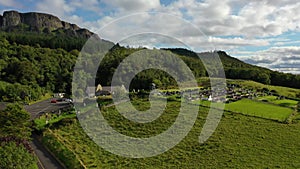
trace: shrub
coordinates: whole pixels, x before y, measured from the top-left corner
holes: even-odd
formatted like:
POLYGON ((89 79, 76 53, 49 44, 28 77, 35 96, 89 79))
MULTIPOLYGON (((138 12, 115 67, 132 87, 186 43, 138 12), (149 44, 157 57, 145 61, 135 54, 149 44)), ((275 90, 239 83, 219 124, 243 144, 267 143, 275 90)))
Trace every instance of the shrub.
POLYGON ((44 133, 44 135, 42 141, 45 146, 63 163, 66 167, 67 168, 77 169, 78 168, 83 168, 80 163, 77 159, 74 153, 67 148, 52 135, 53 134, 48 133, 44 133))
POLYGON ((17 145, 16 143, 11 141, 12 142, 1 142, 0 151, 0 168, 11 169, 20 168, 35 169, 39 168, 37 166, 37 160, 35 156, 27 151, 25 147, 21 144, 17 145))

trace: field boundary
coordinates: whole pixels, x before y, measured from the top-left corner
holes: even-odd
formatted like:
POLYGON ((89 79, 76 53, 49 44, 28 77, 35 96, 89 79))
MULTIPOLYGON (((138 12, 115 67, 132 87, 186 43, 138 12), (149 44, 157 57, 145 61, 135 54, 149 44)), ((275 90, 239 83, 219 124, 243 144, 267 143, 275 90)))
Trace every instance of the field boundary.
MULTIPOLYGON (((51 152, 48 147, 44 145, 41 141, 41 137, 37 135, 34 135, 33 138, 37 140, 36 141, 40 143, 40 145, 44 147, 53 158, 64 168, 67 169, 67 168, 62 161, 57 158, 53 152, 52 154, 52 150, 51 152)), ((44 165, 42 164, 40 160, 39 161, 41 164, 43 168, 44 169, 45 169, 44 165)))
MULTIPOLYGON (((285 123, 287 119, 286 119, 283 121, 278 120, 274 119, 267 118, 265 117, 257 116, 246 114, 239 112, 237 112, 229 110, 223 109, 224 112, 232 113, 242 115, 248 117, 252 117, 261 119, 268 120, 280 123, 285 123)), ((212 107, 199 104, 188 102, 187 103, 191 105, 196 105, 201 107, 210 109, 211 108, 217 110, 222 111, 222 109, 220 109, 212 107)))
POLYGON ((77 154, 72 151, 69 147, 69 145, 68 147, 65 143, 64 145, 64 142, 65 141, 68 142, 70 142, 65 140, 63 141, 61 138, 50 129, 47 130, 62 144, 70 151, 74 154, 76 158, 84 169, 88 169, 87 168, 84 164, 79 158, 77 154))

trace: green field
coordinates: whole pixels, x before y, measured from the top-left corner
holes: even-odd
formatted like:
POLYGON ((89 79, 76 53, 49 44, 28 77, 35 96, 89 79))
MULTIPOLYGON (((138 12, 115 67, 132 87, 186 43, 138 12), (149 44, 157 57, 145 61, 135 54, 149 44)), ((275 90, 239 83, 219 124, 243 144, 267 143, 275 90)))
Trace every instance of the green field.
POLYGON ((296 104, 297 106, 298 101, 287 99, 276 99, 279 97, 275 96, 265 96, 263 97, 259 97, 258 100, 263 101, 267 101, 267 102, 275 104, 280 106, 287 107, 295 108, 296 104))
POLYGON ((282 122, 286 120, 294 111, 293 109, 279 106, 272 104, 252 100, 248 99, 243 99, 238 101, 230 103, 225 105, 225 110, 227 110, 239 113, 253 116, 260 117, 268 119, 277 120, 282 122))
POLYGON ((281 106, 290 107, 295 107, 297 105, 298 101, 291 100, 287 99, 282 99, 284 100, 277 100, 273 101, 273 103, 281 106))
MULTIPOLYGON (((77 120, 67 120, 59 125, 53 125, 50 129, 45 131, 44 134, 51 135, 62 143, 64 147, 74 153, 81 164, 88 168, 299 168, 300 166, 300 141, 300 135, 299 134, 300 124, 297 120, 290 124, 279 123, 275 121, 252 117, 234 113, 225 113, 217 129, 209 140, 203 144, 198 143, 198 138, 205 120, 208 109, 204 108, 200 108, 197 120, 193 128, 187 136, 176 146, 167 152, 157 156, 149 158, 134 159, 117 156, 106 151, 97 145, 85 134, 77 120)), ((124 119, 113 107, 106 108, 103 112, 103 114, 113 128, 119 132, 130 136, 139 137, 149 137, 160 133, 172 125, 178 113, 179 107, 179 102, 174 101, 169 103, 166 110, 163 115, 153 122, 148 124, 137 124, 124 119)), ((136 106, 141 110, 149 109, 149 103, 144 101, 134 101, 136 106)), ((239 104, 247 104, 246 100, 239 104)), ((279 116, 283 118, 280 114, 276 114, 279 116)))
POLYGON ((192 101, 192 103, 202 105, 200 106, 209 107, 211 104, 211 102, 206 100, 200 100, 202 101, 198 100, 194 100, 196 101, 192 101))
MULTIPOLYGON (((297 101, 289 100, 286 99, 282 100, 277 100, 276 101, 275 96, 266 96, 255 100, 245 99, 225 104, 225 111, 229 111, 242 114, 247 115, 264 118, 267 119, 276 120, 282 122, 286 121, 289 116, 294 112, 294 107, 297 103, 297 101), (264 102, 262 100, 268 100, 264 102)), ((211 103, 212 102, 203 100, 201 101, 197 100, 192 102, 194 104, 198 104, 205 107, 209 107, 211 103)))

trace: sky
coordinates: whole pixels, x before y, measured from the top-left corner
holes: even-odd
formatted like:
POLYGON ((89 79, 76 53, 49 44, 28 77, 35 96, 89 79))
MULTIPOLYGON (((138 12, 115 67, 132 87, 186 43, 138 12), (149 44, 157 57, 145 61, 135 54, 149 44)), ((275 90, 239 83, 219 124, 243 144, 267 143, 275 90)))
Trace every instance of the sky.
POLYGON ((186 44, 189 48, 198 52, 208 50, 221 50, 225 51, 230 55, 248 63, 269 68, 275 70, 290 73, 300 74, 300 1, 296 0, 194 0, 37 0, 0 0, 0 14, 7 10, 16 10, 22 12, 40 12, 52 14, 67 22, 73 23, 97 33, 101 38, 115 42, 127 43, 132 46, 136 45, 150 47, 172 47, 179 44, 186 44))

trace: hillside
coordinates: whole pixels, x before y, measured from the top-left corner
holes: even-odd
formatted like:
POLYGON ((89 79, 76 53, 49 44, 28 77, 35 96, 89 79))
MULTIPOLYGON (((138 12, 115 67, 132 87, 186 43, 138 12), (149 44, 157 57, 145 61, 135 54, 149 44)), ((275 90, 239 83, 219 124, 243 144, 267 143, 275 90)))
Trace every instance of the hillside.
MULTIPOLYGON (((236 79, 251 80, 265 84, 275 85, 276 86, 282 86, 294 88, 300 88, 300 75, 296 75, 288 73, 284 73, 276 71, 271 70, 266 68, 253 65, 249 64, 230 56, 224 51, 217 51, 218 54, 220 58, 224 68, 226 76, 226 78, 231 79, 236 79)), ((168 50, 181 56, 187 56, 193 58, 194 58, 194 62, 200 62, 198 61, 198 57, 202 58, 208 56, 204 53, 198 53, 198 54, 192 51, 185 49, 178 49, 174 48, 176 49, 162 49, 164 50, 168 50)), ((204 69, 202 65, 200 69, 204 69)))
MULTIPOLYGON (((63 21, 56 17, 51 15, 32 12, 28 13, 21 13, 14 11, 7 11, 0 18, 0 71, 1 85, 0 87, 1 101, 18 101, 32 99, 37 99, 42 95, 48 92, 65 92, 71 95, 71 86, 73 69, 80 51, 87 40, 93 33, 77 26, 63 21)), ((230 79, 238 79, 251 80, 265 84, 295 88, 299 88, 300 84, 300 76, 273 71, 268 69, 248 64, 230 56, 225 51, 217 51, 220 57, 224 67, 226 77, 230 79)), ((99 38, 99 40, 104 41, 108 46, 113 46, 99 66, 102 68, 97 71, 96 84, 110 85, 112 77, 116 68, 122 60, 131 54, 146 48, 127 48, 99 38)), ((149 70, 139 73, 133 80, 130 89, 149 89, 150 83, 155 83, 160 88, 172 87, 177 86, 175 80, 166 73, 159 70, 149 70)), ((195 78, 207 77, 208 75, 204 66, 198 56, 203 57, 207 57, 206 53, 198 53, 184 49, 160 49, 167 50, 176 54, 187 64, 194 74, 195 78)), ((85 80, 81 85, 86 86, 91 86, 95 84, 88 84, 91 79, 90 75, 83 71, 83 76, 85 80)), ((85 69, 95 69, 99 68, 98 63, 92 62, 83 64, 85 69)), ((80 92, 84 95, 84 90, 80 92)))

